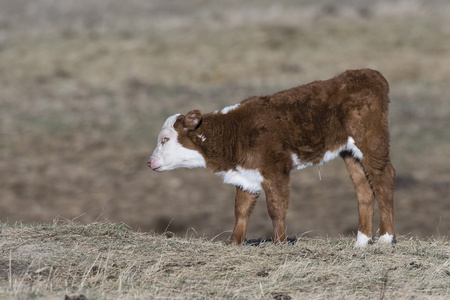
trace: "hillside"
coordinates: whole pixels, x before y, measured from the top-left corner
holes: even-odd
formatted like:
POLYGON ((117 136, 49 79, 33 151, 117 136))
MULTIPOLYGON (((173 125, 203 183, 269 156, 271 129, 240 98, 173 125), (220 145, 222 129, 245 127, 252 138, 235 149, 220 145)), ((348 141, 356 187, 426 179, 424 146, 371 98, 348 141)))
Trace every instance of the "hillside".
MULTIPOLYGON (((450 0, 419 1, 405 0, 358 1, 354 0, 288 0, 277 2, 266 0, 229 1, 93 0, 0 0, 0 298, 25 299, 90 299, 208 298, 323 299, 329 298, 444 299, 450 294, 450 246, 447 238, 450 234, 450 0), (287 217, 288 235, 299 238, 295 244, 234 247, 223 244, 234 225, 234 187, 223 184, 220 178, 203 169, 181 170, 156 174, 146 166, 164 120, 170 115, 196 109, 209 112, 231 105, 251 96, 269 94, 313 81, 330 78, 346 70, 369 67, 380 71, 390 83, 391 159, 397 171, 395 191, 395 225, 399 243, 385 248, 376 244, 362 250, 352 248, 358 220, 355 192, 343 162, 338 159, 323 166, 292 172, 290 205, 287 217)), ((250 219, 247 238, 271 236, 272 226, 262 194, 250 219)), ((373 226, 378 229, 378 211, 373 226)))
MULTIPOLYGON (((450 89, 450 17, 450 2, 446 0, 424 1, 387 0, 373 1, 341 0, 338 5, 329 0, 275 2, 266 0, 230 1, 105 0, 101 1, 1 0, 0 5, 0 222, 51 223, 56 216, 87 224, 104 219, 126 224, 136 230, 162 232, 167 228, 181 235, 190 228, 209 238, 234 227, 234 187, 222 184, 222 180, 205 169, 180 170, 156 175, 145 164, 155 147, 158 133, 167 116, 196 109, 208 112, 236 103, 250 96, 268 94, 312 81, 333 77, 347 69, 368 68, 378 69, 390 83, 391 156, 397 173, 395 199, 396 233, 424 238, 450 234, 450 89)), ((355 191, 342 160, 337 159, 319 168, 313 168, 292 172, 290 206, 287 217, 288 233, 292 235, 339 237, 356 234, 358 221, 355 191)), ((250 219, 247 237, 256 238, 271 235, 272 227, 262 194, 250 219)), ((374 228, 378 226, 377 213, 374 228)))
POLYGON ((391 246, 372 245, 366 249, 353 249, 354 238, 349 237, 332 239, 298 237, 297 242, 282 246, 264 242, 258 246, 246 245, 242 247, 228 246, 221 242, 198 238, 192 229, 183 236, 175 236, 169 232, 162 235, 132 231, 123 225, 103 222, 86 225, 57 221, 53 224, 33 226, 19 223, 12 225, 1 223, 0 228, 0 298, 29 299, 86 299, 183 299, 187 298, 284 299, 384 299, 446 299, 450 293, 450 243, 446 240, 424 240, 402 236, 398 238, 398 244, 391 246))

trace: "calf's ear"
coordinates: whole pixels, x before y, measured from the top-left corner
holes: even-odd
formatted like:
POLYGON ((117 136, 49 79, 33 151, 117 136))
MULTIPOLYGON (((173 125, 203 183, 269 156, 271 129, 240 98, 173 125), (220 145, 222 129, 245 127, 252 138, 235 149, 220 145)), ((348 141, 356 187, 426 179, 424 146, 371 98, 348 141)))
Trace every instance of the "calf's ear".
POLYGON ((184 121, 184 125, 183 123, 184 128, 188 129, 189 130, 195 130, 200 124, 202 119, 202 115, 200 110, 195 110, 188 112, 185 116, 184 121))

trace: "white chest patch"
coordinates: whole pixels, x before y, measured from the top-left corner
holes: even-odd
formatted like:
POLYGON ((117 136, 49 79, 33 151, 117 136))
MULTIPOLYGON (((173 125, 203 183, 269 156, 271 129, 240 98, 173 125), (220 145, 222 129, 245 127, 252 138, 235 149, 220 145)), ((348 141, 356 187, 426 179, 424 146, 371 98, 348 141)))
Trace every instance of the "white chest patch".
POLYGON ((224 183, 230 184, 241 187, 245 191, 256 194, 259 194, 262 190, 262 186, 263 178, 258 170, 249 169, 245 169, 239 166, 237 166, 236 170, 230 170, 216 173, 216 175, 222 176, 224 183))

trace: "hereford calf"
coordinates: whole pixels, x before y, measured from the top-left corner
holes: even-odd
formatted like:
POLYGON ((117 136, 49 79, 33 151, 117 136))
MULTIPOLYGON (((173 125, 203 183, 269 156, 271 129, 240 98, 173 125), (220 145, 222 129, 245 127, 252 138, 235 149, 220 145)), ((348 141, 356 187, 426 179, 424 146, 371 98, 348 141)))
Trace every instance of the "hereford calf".
POLYGON ((236 245, 244 242, 248 220, 259 194, 264 190, 269 214, 273 224, 273 241, 286 242, 285 218, 289 200, 289 179, 291 171, 326 163, 339 155, 343 158, 356 190, 359 214, 359 223, 356 246, 365 246, 372 243, 372 226, 375 199, 377 199, 381 218, 379 243, 395 243, 393 204, 395 170, 391 163, 389 153, 388 83, 379 72, 369 69, 348 71, 329 80, 314 82, 266 96, 249 98, 235 105, 204 115, 198 110, 193 110, 184 115, 177 114, 168 118, 164 124, 158 138, 157 146, 148 162, 149 167, 158 172, 180 168, 206 167, 222 177, 225 183, 236 185, 235 210, 235 224, 231 239, 236 245))

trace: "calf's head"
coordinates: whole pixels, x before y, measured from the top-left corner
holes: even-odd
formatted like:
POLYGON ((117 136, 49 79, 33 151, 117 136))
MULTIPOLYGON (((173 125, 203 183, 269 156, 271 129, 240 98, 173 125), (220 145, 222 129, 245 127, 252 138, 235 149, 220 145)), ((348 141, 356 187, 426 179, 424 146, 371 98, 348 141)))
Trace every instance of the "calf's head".
POLYGON ((166 120, 159 134, 156 148, 148 161, 148 165, 152 170, 160 172, 183 167, 185 168, 206 167, 206 163, 204 158, 196 148, 194 142, 190 137, 190 133, 195 130, 201 125, 202 118, 201 111, 195 110, 183 115, 178 114, 170 117, 166 120))

